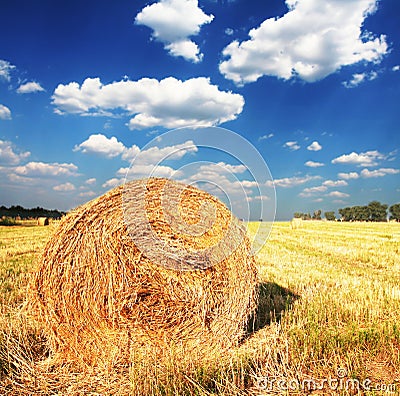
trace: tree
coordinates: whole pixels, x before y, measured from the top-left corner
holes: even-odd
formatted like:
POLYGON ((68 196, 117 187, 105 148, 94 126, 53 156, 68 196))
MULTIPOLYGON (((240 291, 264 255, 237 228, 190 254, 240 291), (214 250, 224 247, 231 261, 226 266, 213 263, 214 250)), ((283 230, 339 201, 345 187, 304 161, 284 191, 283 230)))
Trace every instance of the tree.
POLYGON ((321 215, 322 211, 320 210, 315 210, 313 214, 312 219, 317 220, 321 220, 321 215))
POLYGON ((329 212, 325 212, 324 215, 326 219, 326 220, 330 221, 334 221, 336 220, 335 213, 334 211, 327 211, 329 212))
POLYGON ((295 212, 294 214, 294 218, 302 218, 303 217, 303 213, 301 212, 295 212))
POLYGON ((370 218, 370 211, 368 207, 369 206, 354 206, 350 209, 352 209, 352 214, 353 220, 358 221, 368 221, 370 218))
POLYGON ((339 214, 340 214, 343 221, 348 221, 352 220, 352 216, 351 209, 350 207, 346 207, 338 210, 339 214))
POLYGON ((391 206, 390 206, 389 210, 391 214, 390 218, 395 220, 399 222, 400 220, 400 203, 398 203, 391 206))
POLYGON ((373 201, 368 204, 369 214, 369 219, 372 221, 386 221, 387 217, 387 211, 388 205, 384 204, 382 204, 378 201, 373 201))

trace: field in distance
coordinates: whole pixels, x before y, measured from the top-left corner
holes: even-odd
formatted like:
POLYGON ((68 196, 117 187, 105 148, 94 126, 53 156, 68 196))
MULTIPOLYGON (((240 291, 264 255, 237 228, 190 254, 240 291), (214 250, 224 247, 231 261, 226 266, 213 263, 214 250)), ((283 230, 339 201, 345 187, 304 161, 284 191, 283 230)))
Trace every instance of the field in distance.
MULTIPOLYGON (((87 376, 66 373, 33 379, 28 366, 47 355, 46 343, 38 324, 17 312, 23 302, 30 273, 33 269, 46 240, 57 225, 28 227, 20 226, 0 227, 0 394, 33 394, 34 385, 38 394, 89 394, 143 394, 162 395, 269 394, 307 394, 319 387, 322 394, 354 394, 354 387, 364 394, 385 394, 380 392, 400 392, 400 223, 349 223, 309 221, 292 230, 288 222, 275 223, 268 240, 256 257, 262 282, 258 316, 253 322, 249 337, 229 356, 222 358, 217 354, 202 366, 157 365, 152 357, 138 367, 131 367, 126 373, 108 373, 89 380, 87 376)), ((248 230, 251 235, 260 223, 249 223, 248 230)))

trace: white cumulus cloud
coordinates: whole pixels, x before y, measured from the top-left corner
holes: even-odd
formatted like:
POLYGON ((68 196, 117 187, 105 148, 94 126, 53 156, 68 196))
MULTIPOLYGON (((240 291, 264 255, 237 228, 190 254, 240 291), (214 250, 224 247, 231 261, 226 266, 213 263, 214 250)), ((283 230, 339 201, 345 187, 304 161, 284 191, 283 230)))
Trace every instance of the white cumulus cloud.
POLYGON ((94 153, 102 155, 108 158, 112 158, 120 155, 125 152, 126 148, 123 143, 119 142, 116 137, 107 138, 105 135, 99 134, 94 134, 89 136, 87 140, 74 147, 74 151, 80 151, 83 153, 94 153))
POLYGON ((90 178, 88 179, 84 182, 88 185, 92 185, 96 183, 97 182, 96 178, 90 178))
POLYGON ((388 52, 388 46, 384 35, 377 36, 363 28, 365 19, 377 10, 378 0, 286 0, 289 11, 280 18, 268 18, 258 27, 250 30, 248 40, 242 42, 234 41, 223 50, 223 54, 227 59, 220 63, 220 71, 227 78, 239 85, 255 81, 263 75, 273 76, 286 80, 296 77, 308 82, 320 80, 337 71, 344 66, 351 65, 361 62, 370 62, 379 63, 384 55, 388 52))
POLYGON ((349 184, 344 180, 337 180, 335 181, 331 180, 327 180, 323 182, 323 185, 329 187, 333 187, 346 186, 349 184))
POLYGON ((286 147, 293 151, 299 150, 301 147, 298 143, 297 141, 289 141, 285 143, 284 143, 283 147, 286 147))
POLYGON ((26 82, 28 83, 21 84, 16 91, 17 93, 24 94, 30 93, 41 92, 45 91, 44 89, 39 83, 35 82, 26 82))
POLYGON ((383 177, 387 175, 400 173, 400 169, 388 168, 382 168, 374 170, 370 170, 365 168, 361 171, 360 175, 364 178, 368 178, 383 177))
POLYGON ((357 179, 359 178, 359 174, 356 172, 351 172, 347 173, 338 173, 338 177, 341 179, 348 180, 353 179, 357 179))
POLYGON ((12 143, 9 141, 0 140, 0 163, 4 165, 16 165, 30 156, 30 152, 19 152, 14 148, 12 143))
POLYGON ((228 164, 224 162, 220 162, 216 163, 213 163, 200 165, 199 168, 199 173, 203 172, 207 172, 226 173, 241 174, 247 170, 246 166, 241 164, 239 165, 234 165, 228 164))
POLYGON ((93 197, 97 195, 94 191, 89 190, 89 191, 82 192, 78 194, 79 197, 88 198, 89 198, 93 197))
POLYGON ((159 2, 148 5, 139 12, 135 19, 136 24, 148 26, 153 30, 153 37, 162 43, 172 56, 181 56, 187 60, 197 63, 201 61, 203 56, 197 44, 189 38, 199 34, 201 26, 209 23, 213 20, 214 16, 205 14, 202 9, 198 6, 198 0, 160 0, 159 2))
POLYGON ((327 188, 325 185, 321 185, 321 186, 312 187, 308 188, 305 188, 303 191, 306 193, 317 193, 324 192, 328 189, 327 188))
POLYGON ((387 158, 385 155, 376 150, 373 150, 361 153, 352 152, 349 154, 345 154, 336 158, 332 160, 332 164, 355 164, 359 166, 376 166, 379 160, 382 160, 387 158))
POLYGON ((4 60, 0 60, 0 80, 2 79, 8 82, 9 82, 11 78, 10 74, 13 69, 16 67, 9 62, 4 60))
POLYGON ((366 81, 370 81, 374 80, 378 77, 378 73, 374 71, 370 72, 360 73, 353 74, 352 79, 348 81, 343 82, 343 85, 347 88, 354 88, 366 81))
POLYGON ((169 166, 164 165, 142 164, 139 163, 134 165, 133 167, 129 169, 129 177, 135 176, 136 178, 141 177, 164 177, 168 178, 174 176, 175 178, 179 176, 180 172, 169 166))
POLYGON ((245 102, 241 95, 230 92, 220 91, 217 86, 211 84, 209 78, 200 77, 182 81, 172 77, 168 77, 160 81, 149 78, 144 78, 137 81, 125 80, 104 85, 99 78, 88 78, 80 85, 74 81, 66 85, 59 84, 52 97, 53 103, 56 107, 55 112, 59 114, 69 113, 84 115, 115 115, 112 111, 132 117, 129 122, 129 128, 133 130, 159 126, 170 128, 198 125, 211 126, 234 120, 242 111, 245 102))
POLYGON ((113 188, 118 186, 122 184, 123 184, 124 180, 123 178, 112 178, 105 182, 102 186, 104 188, 113 188))
POLYGON ((68 176, 77 176, 78 167, 74 164, 70 163, 52 163, 34 162, 30 162, 25 165, 18 166, 14 169, 15 173, 22 176, 31 177, 45 177, 68 176))
POLYGON ((307 167, 317 168, 315 167, 320 167, 324 166, 324 164, 320 162, 309 161, 305 162, 305 164, 307 167))
POLYGON ((338 191, 333 191, 326 195, 330 197, 341 198, 346 198, 350 196, 349 194, 338 191))
POLYGON ((180 159, 185 155, 189 153, 194 153, 198 151, 197 146, 190 140, 183 143, 175 145, 163 147, 158 147, 154 146, 141 151, 135 158, 135 164, 146 164, 144 165, 156 164, 162 161, 169 160, 176 160, 180 159))
POLYGON ((0 119, 5 120, 10 120, 12 118, 10 109, 4 105, 0 104, 0 119))
POLYGON ((60 192, 68 192, 76 190, 76 188, 72 183, 68 182, 62 184, 54 186, 53 189, 54 190, 60 192))
POLYGON ((308 176, 296 176, 277 179, 274 179, 273 182, 271 181, 266 182, 266 186, 271 186, 275 185, 277 187, 289 188, 304 184, 310 181, 319 179, 322 177, 318 176, 312 176, 306 175, 308 176))
POLYGON ((318 151, 322 149, 322 147, 317 141, 313 141, 307 148, 307 150, 312 151, 318 151))

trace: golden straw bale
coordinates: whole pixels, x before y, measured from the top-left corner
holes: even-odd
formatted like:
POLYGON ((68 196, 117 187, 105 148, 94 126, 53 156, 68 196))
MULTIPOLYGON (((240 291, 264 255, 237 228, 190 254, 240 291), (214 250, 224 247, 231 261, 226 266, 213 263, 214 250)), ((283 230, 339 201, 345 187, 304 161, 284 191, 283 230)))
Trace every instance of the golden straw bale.
POLYGON ((293 218, 290 223, 291 228, 293 229, 297 229, 302 227, 303 223, 303 222, 302 218, 293 218))
POLYGON ((32 298, 36 314, 43 323, 55 360, 81 362, 89 365, 111 362, 129 362, 133 355, 152 345, 161 350, 173 347, 186 352, 206 353, 207 350, 229 348, 237 344, 245 336, 247 323, 255 311, 258 295, 258 277, 248 238, 242 225, 218 199, 199 189, 169 180, 152 178, 127 183, 76 209, 63 218, 45 248, 41 262, 34 278, 32 298))
POLYGON ((37 225, 41 226, 45 226, 49 225, 49 219, 46 217, 39 217, 37 220, 37 225))

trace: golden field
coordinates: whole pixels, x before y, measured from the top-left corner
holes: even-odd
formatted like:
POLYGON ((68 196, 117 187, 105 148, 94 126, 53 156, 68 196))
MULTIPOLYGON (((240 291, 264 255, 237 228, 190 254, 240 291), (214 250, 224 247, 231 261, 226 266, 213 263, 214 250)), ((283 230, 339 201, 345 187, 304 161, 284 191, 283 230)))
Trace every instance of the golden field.
MULTIPOLYGON (((49 353, 40 325, 31 318, 24 304, 30 278, 47 238, 57 225, 0 227, 0 394, 21 395, 235 395, 297 394, 352 395, 400 394, 400 223, 343 223, 310 221, 293 230, 288 223, 275 223, 267 241, 256 257, 262 284, 258 315, 253 324, 254 329, 236 350, 232 350, 229 356, 220 356, 218 351, 206 361, 189 362, 172 354, 161 361, 150 353, 140 357, 129 367, 120 367, 99 371, 76 372, 73 367, 55 367, 45 363, 49 353)), ((250 234, 255 233, 258 223, 250 223, 247 228, 250 234)))

